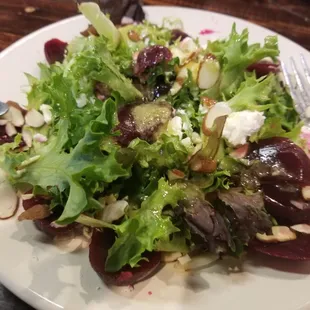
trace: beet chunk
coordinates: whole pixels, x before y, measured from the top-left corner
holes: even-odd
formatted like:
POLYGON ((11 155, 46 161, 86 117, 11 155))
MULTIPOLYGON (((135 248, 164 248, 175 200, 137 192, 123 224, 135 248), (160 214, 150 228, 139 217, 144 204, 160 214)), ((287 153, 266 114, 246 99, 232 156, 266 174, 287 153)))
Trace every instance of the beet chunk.
MULTIPOLYGON (((44 219, 39 220, 35 220, 33 221, 36 227, 41 231, 52 237, 63 235, 68 235, 72 233, 77 230, 80 226, 79 224, 75 223, 70 224, 62 227, 56 227, 51 223, 53 222, 59 218, 59 215, 55 214, 53 214, 48 217, 44 219)), ((27 210, 32 207, 38 204, 43 204, 41 205, 47 204, 47 206, 50 202, 50 199, 48 197, 44 196, 37 196, 30 199, 26 200, 23 201, 23 206, 25 210, 27 210)))
POLYGON ((48 41, 47 41, 44 46, 44 51, 46 59, 49 64, 53 64, 58 61, 59 62, 63 62, 65 55, 67 44, 67 43, 62 41, 58 39, 52 39, 48 41))
POLYGON ((255 71, 257 77, 260 77, 268 75, 270 73, 275 73, 279 72, 279 64, 277 64, 267 61, 259 61, 261 62, 257 62, 251 65, 247 68, 247 71, 251 71, 249 72, 255 71))
POLYGON ((172 43, 177 40, 180 39, 180 41, 184 40, 185 38, 189 37, 189 35, 181 30, 179 29, 173 29, 171 32, 171 41, 172 43))
POLYGON ((164 61, 167 62, 171 60, 172 58, 172 54, 170 50, 166 47, 158 45, 153 45, 155 46, 150 46, 145 48, 141 51, 139 52, 136 63, 134 67, 134 71, 135 75, 139 75, 141 74, 148 69, 151 68, 164 61))
POLYGON ((149 261, 143 260, 139 263, 139 267, 132 268, 129 266, 125 266, 121 271, 112 273, 105 271, 105 262, 108 255, 108 251, 115 241, 115 234, 112 230, 106 229, 102 232, 98 230, 94 231, 91 244, 89 250, 89 259, 92 267, 102 278, 105 283, 112 285, 121 286, 128 285, 132 285, 145 279, 150 277, 158 271, 160 267, 161 257, 160 252, 156 252, 148 253, 145 256, 149 261))
POLYGON ((249 248, 254 251, 259 252, 263 254, 275 257, 282 258, 290 260, 302 261, 303 260, 310 260, 310 235, 298 235, 297 239, 285 242, 273 243, 265 243, 258 240, 252 240, 250 244, 249 243, 249 248))

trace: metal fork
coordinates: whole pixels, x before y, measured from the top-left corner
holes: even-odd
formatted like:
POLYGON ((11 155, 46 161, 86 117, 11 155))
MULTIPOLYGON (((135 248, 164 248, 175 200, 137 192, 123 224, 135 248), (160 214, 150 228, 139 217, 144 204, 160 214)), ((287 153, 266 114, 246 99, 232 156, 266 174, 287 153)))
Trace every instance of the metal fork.
POLYGON ((295 103, 296 110, 300 115, 303 120, 308 124, 310 124, 310 70, 308 65, 303 54, 301 54, 300 57, 301 64, 304 71, 304 75, 301 75, 297 68, 295 60, 290 56, 290 64, 293 74, 289 74, 286 65, 281 60, 281 65, 285 83, 286 83, 290 91, 292 97, 295 103))
POLYGON ((0 101, 0 116, 3 115, 8 111, 9 107, 6 103, 0 101))

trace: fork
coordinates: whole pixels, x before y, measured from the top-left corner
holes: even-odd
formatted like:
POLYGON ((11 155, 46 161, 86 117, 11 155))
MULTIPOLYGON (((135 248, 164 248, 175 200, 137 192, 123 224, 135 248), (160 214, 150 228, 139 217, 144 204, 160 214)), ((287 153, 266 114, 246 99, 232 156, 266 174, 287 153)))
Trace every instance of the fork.
POLYGON ((0 116, 3 115, 8 111, 9 107, 6 103, 0 101, 0 116))
POLYGON ((309 125, 310 123, 310 70, 308 65, 303 54, 301 54, 300 59, 302 66, 304 70, 304 76, 301 75, 297 68, 295 60, 290 56, 290 64, 293 75, 289 74, 286 65, 281 60, 281 66, 285 82, 289 89, 292 97, 295 103, 296 110, 300 115, 303 120, 309 125))

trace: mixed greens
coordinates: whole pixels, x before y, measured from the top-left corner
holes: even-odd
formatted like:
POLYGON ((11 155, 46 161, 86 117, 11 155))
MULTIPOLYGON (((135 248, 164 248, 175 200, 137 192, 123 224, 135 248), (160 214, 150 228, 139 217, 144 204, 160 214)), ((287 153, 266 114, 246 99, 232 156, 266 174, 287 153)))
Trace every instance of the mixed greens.
MULTIPOLYGON (((282 84, 277 69, 258 77, 256 71, 250 71, 249 66, 267 58, 276 64, 279 53, 276 36, 267 36, 263 45, 248 43, 248 29, 238 33, 234 24, 228 39, 211 41, 205 47, 166 21, 166 28, 145 22, 117 27, 92 3, 84 3, 78 7, 97 31, 74 39, 60 48, 65 53, 49 64, 39 63, 41 74, 39 78, 27 75, 31 89, 28 94, 28 111, 40 111, 46 120, 41 126, 32 126, 28 120, 20 133, 16 132, 14 141, 0 145, 1 164, 15 188, 48 199, 49 212, 58 227, 78 223, 99 230, 112 230, 115 238, 102 264, 106 273, 120 272, 123 268, 139 268, 150 252, 175 252, 191 256, 195 253, 212 253, 240 256, 257 236, 262 242, 272 235, 279 242, 274 228, 280 225, 309 224, 309 215, 300 215, 297 222, 279 212, 274 212, 269 203, 273 198, 266 189, 272 183, 285 192, 288 186, 295 196, 293 200, 303 204, 303 209, 306 213, 310 208, 302 190, 308 185, 307 168, 309 159, 300 147, 304 147, 300 134, 303 125, 294 107, 292 99, 282 84), (299 172, 290 169, 288 162, 297 167, 299 172)), ((37 222, 43 218, 33 217, 37 222)))

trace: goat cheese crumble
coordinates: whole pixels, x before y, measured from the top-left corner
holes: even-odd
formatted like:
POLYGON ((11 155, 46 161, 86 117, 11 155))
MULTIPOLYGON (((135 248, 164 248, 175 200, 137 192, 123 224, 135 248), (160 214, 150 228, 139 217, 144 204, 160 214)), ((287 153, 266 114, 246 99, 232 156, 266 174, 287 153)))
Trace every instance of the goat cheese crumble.
POLYGON ((263 112, 253 111, 243 110, 245 111, 235 112, 231 113, 227 118, 224 128, 223 133, 223 137, 226 138, 229 143, 234 146, 242 145, 246 143, 248 137, 257 132, 258 132, 264 123, 265 119, 263 112))

